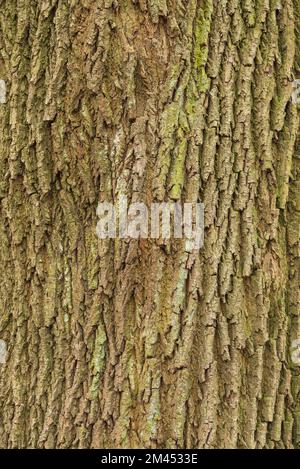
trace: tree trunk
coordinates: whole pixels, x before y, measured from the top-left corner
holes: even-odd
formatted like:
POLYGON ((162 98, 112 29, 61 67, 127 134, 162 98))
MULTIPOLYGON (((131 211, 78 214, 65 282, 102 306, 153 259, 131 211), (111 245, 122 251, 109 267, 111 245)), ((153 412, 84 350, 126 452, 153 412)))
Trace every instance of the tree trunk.
POLYGON ((291 347, 300 337, 300 173, 299 106, 291 98, 294 80, 300 75, 299 32, 300 0, 0 0, 0 77, 4 96, 0 105, 0 211, 0 337, 4 351, 0 365, 0 447, 9 448, 300 448, 300 367, 291 357, 291 347), (96 235, 98 201, 115 202, 121 193, 133 202, 202 201, 205 207, 204 247, 198 252, 185 250, 185 241, 99 239, 96 235))

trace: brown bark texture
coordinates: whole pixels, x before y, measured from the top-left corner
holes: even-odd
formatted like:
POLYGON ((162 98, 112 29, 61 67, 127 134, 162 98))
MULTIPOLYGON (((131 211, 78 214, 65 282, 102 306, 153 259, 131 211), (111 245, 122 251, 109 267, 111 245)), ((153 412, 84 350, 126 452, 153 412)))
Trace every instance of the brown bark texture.
POLYGON ((300 78, 300 0, 0 0, 0 77, 5 95, 0 104, 0 336, 8 351, 0 364, 0 447, 7 448, 300 448, 300 366, 291 359, 291 346, 300 336, 300 167, 299 104, 292 99, 294 80, 300 78), (203 201, 205 208, 204 247, 198 252, 186 251, 184 240, 100 240, 96 235, 98 202, 115 202, 122 193, 132 202, 203 201))

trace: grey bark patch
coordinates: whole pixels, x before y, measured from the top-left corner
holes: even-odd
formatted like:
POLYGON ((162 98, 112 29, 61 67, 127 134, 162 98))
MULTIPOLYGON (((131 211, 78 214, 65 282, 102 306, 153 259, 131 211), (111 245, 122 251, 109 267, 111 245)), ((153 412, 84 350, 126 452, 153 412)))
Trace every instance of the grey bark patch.
POLYGON ((297 339, 292 342, 291 351, 291 356, 293 364, 296 365, 300 366, 300 339, 297 339))
POLYGON ((6 84, 4 80, 0 80, 0 104, 5 104, 6 102, 6 84))
POLYGON ((0 364, 4 364, 6 362, 7 354, 7 349, 6 342, 4 340, 0 340, 0 364))
POLYGON ((294 104, 296 104, 300 102, 300 79, 296 79, 295 81, 294 79, 293 85, 292 102, 294 104))

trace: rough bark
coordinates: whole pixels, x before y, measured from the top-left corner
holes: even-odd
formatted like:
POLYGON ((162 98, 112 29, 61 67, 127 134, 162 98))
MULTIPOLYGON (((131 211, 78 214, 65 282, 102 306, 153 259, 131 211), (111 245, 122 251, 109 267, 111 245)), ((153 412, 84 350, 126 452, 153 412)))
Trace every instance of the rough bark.
POLYGON ((300 369, 290 360, 291 341, 300 338, 300 243, 300 166, 299 109, 291 100, 293 78, 299 77, 299 0, 0 0, 0 77, 7 85, 6 103, 0 104, 0 338, 7 343, 7 361, 0 365, 0 446, 6 448, 87 448, 91 447, 192 448, 296 448, 300 446, 300 369), (164 244, 150 239, 146 241, 99 240, 96 235, 98 201, 115 201, 122 192, 132 201, 203 201, 205 208, 205 244, 199 253, 185 251, 183 240, 164 244))

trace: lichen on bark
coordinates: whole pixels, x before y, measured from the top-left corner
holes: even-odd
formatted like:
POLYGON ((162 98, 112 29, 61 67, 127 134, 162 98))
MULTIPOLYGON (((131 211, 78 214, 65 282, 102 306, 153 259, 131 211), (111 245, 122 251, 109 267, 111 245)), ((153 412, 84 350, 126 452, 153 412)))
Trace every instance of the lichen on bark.
POLYGON ((0 0, 0 79, 5 83, 6 95, 0 104, 0 334, 7 347, 5 363, 0 363, 0 447, 11 448, 300 448, 300 368, 291 360, 291 343, 300 337, 300 176, 299 105, 291 100, 294 80, 300 77, 299 32, 300 0, 71 0, 0 0), (186 252, 184 240, 172 240, 165 246, 158 240, 99 240, 96 235, 98 201, 116 202, 121 193, 134 202, 203 201, 205 208, 205 243, 200 252, 186 252))

